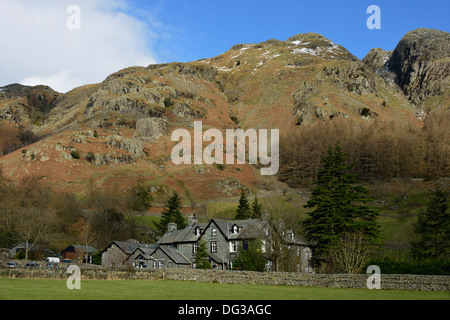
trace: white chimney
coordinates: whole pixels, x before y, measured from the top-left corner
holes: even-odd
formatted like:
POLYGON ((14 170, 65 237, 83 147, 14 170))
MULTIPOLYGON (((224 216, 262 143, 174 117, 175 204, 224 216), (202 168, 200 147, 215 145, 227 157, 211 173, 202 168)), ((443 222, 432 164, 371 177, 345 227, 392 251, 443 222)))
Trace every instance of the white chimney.
POLYGON ((177 224, 172 222, 171 222, 169 223, 168 224, 168 232, 171 232, 177 230, 177 224))

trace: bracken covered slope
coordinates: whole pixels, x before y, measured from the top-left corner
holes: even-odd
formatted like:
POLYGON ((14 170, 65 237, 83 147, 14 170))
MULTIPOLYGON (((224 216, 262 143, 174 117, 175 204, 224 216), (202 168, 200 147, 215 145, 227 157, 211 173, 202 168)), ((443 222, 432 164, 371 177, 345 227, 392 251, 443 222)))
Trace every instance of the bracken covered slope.
POLYGON ((280 129, 280 134, 296 127, 333 119, 337 117, 359 121, 379 121, 420 122, 423 105, 416 103, 418 98, 424 104, 437 96, 448 105, 448 57, 436 56, 430 65, 422 62, 408 66, 401 45, 391 53, 373 54, 360 61, 343 47, 315 33, 297 35, 285 41, 271 40, 257 44, 239 44, 219 56, 188 63, 174 63, 127 68, 111 75, 101 83, 83 86, 64 94, 57 93, 47 87, 32 88, 15 85, 16 93, 9 87, 0 88, 0 126, 5 140, 14 139, 14 129, 20 125, 25 126, 44 139, 1 157, 0 163, 6 175, 17 180, 30 175, 43 177, 54 189, 74 192, 82 196, 92 187, 126 190, 139 180, 151 185, 156 196, 176 188, 193 201, 237 194, 242 186, 254 190, 264 179, 254 165, 174 165, 170 157, 175 142, 171 142, 171 133, 178 128, 192 129, 194 121, 202 121, 204 130, 215 127, 220 130, 241 128, 280 129), (413 77, 399 76, 417 70, 431 71, 430 79, 440 79, 440 87, 428 84, 415 85, 413 77), (398 84, 387 81, 386 74, 393 74, 398 84), (385 73, 379 72, 387 62, 390 68, 385 73))

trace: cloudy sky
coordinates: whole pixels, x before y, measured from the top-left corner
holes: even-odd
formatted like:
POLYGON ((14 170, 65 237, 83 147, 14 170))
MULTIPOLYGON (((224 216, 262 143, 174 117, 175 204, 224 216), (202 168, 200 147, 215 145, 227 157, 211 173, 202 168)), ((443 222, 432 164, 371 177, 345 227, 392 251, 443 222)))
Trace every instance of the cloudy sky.
POLYGON ((45 84, 62 93, 85 84, 101 82, 110 74, 123 68, 136 65, 146 66, 153 63, 178 61, 183 62, 219 55, 237 43, 254 43, 272 39, 284 40, 298 33, 317 32, 345 47, 360 59, 372 48, 376 46, 391 51, 406 32, 421 27, 432 28, 449 31, 449 20, 447 16, 450 8, 449 0, 408 1, 362 0, 335 1, 273 0, 229 0, 225 1, 207 0, 0 0, 0 87, 12 83, 20 83, 30 85, 45 84), (366 22, 370 15, 366 12, 368 7, 374 4, 381 8, 381 30, 368 30, 366 22), (74 4, 79 10, 72 11, 74 4))

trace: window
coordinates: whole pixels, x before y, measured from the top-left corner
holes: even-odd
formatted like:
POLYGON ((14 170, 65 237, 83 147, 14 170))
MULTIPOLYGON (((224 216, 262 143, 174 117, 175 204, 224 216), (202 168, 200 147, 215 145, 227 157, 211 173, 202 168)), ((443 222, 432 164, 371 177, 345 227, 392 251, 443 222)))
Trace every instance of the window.
POLYGON ((231 241, 230 244, 230 252, 232 253, 237 252, 237 242, 235 241, 231 241))
POLYGON ((216 253, 217 251, 217 241, 211 241, 211 251, 212 253, 216 253))
POLYGON ((216 236, 217 234, 217 229, 216 228, 212 228, 211 234, 212 236, 216 236))
POLYGON ((199 227, 198 227, 196 228, 195 229, 195 234, 196 236, 200 235, 201 231, 199 227))
POLYGON ((239 233, 239 227, 236 225, 235 224, 232 228, 232 233, 235 234, 239 233))
POLYGON ((198 250, 198 245, 199 247, 198 243, 194 243, 193 246, 193 254, 196 254, 198 250))

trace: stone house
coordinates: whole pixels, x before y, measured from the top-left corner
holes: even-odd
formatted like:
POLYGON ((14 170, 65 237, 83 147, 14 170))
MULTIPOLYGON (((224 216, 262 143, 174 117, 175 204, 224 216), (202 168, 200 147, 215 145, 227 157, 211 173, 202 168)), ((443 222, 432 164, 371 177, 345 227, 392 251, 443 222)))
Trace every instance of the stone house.
MULTIPOLYGON (((214 269, 223 270, 232 270, 233 263, 238 256, 240 247, 245 251, 248 247, 248 242, 260 238, 262 243, 262 250, 264 253, 270 241, 269 235, 265 221, 261 219, 235 220, 229 221, 230 220, 213 219, 208 223, 199 223, 195 216, 189 217, 188 226, 182 230, 177 230, 175 223, 168 226, 168 232, 158 241, 158 245, 171 247, 177 250, 195 269, 195 255, 200 242, 206 243, 209 260, 214 269)), ((292 254, 297 256, 296 263, 296 272, 313 273, 311 258, 312 256, 311 245, 298 237, 292 230, 282 230, 283 234, 283 245, 291 250, 292 254)), ((272 265, 269 262, 266 269, 271 270, 272 265)))
POLYGON ((125 262, 130 255, 138 248, 150 248, 153 244, 142 244, 135 240, 129 240, 125 241, 114 241, 110 244, 101 252, 102 260, 102 266, 107 267, 119 268, 125 265, 125 262))
MULTIPOLYGON (((200 243, 206 243, 208 258, 214 269, 223 270, 231 270, 234 262, 237 258, 241 249, 247 250, 249 241, 261 238, 261 249, 263 253, 269 250, 270 238, 266 223, 261 219, 235 220, 231 221, 218 219, 213 219, 206 223, 200 223, 194 214, 188 218, 188 224, 186 228, 178 230, 176 224, 172 223, 168 224, 168 230, 159 240, 156 244, 141 244, 135 241, 129 241, 125 242, 115 241, 102 251, 102 265, 108 267, 121 267, 125 265, 141 268, 195 268, 195 256, 200 243)), ((299 238, 292 230, 282 230, 283 235, 282 245, 291 250, 291 255, 295 256, 296 266, 295 271, 305 273, 312 273, 311 254, 311 245, 299 238)), ((272 271, 272 265, 268 262, 267 269, 272 271)))
POLYGON ((207 225, 207 223, 198 223, 198 220, 195 215, 191 215, 188 219, 188 223, 187 227, 181 230, 177 230, 177 225, 171 222, 168 226, 168 232, 161 237, 157 243, 158 245, 165 246, 173 247, 189 261, 194 266, 196 250, 198 246, 198 242, 203 232, 207 225))
POLYGON ((138 268, 158 269, 169 268, 177 268, 188 269, 192 268, 192 263, 185 257, 175 248, 170 246, 162 245, 155 245, 151 248, 139 248, 134 251, 126 260, 126 264, 138 268))
POLYGON ((27 247, 28 247, 29 253, 29 257, 35 256, 33 257, 39 259, 46 257, 51 256, 55 254, 53 251, 46 247, 42 245, 35 244, 23 242, 19 242, 9 248, 9 258, 13 259, 17 254, 21 252, 25 252, 27 247))
POLYGON ((61 254, 63 259, 74 260, 72 261, 82 260, 83 263, 88 263, 92 264, 92 260, 93 256, 97 251, 97 249, 91 246, 76 245, 72 244, 66 248, 59 253, 61 254))

